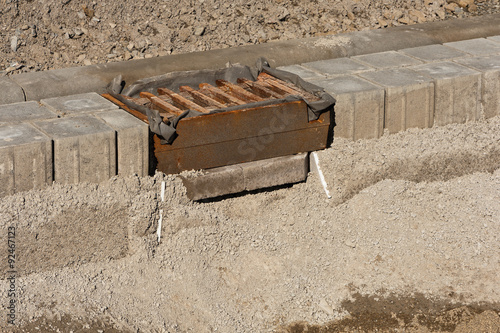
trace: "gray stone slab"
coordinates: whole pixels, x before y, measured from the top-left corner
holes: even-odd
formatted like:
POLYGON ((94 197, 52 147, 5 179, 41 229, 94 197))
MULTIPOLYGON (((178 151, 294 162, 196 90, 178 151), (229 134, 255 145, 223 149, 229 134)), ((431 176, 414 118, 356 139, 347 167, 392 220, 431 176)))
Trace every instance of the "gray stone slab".
POLYGON ((195 173, 182 173, 180 176, 186 189, 186 194, 189 199, 194 200, 198 200, 220 196, 244 191, 245 187, 243 179, 243 169, 238 165, 224 166, 226 167, 215 168, 195 173))
MULTIPOLYGON (((33 100, 37 101, 48 98, 91 92, 105 92, 106 87, 113 78, 119 74, 111 69, 112 65, 107 64, 101 65, 73 67, 39 72, 30 72, 13 75, 10 78, 21 87, 22 87, 27 101, 33 100)), ((122 75, 130 66, 130 62, 126 62, 122 66, 121 71, 122 75)))
POLYGON ((107 111, 94 114, 117 132, 117 163, 118 174, 124 176, 135 174, 142 176, 148 175, 149 161, 149 126, 144 122, 138 119, 127 112, 122 110, 115 110, 111 111, 107 111))
POLYGON ((410 56, 414 57, 424 62, 432 62, 450 60, 470 55, 465 53, 454 48, 448 47, 440 44, 431 45, 418 47, 399 50, 399 52, 403 53, 410 56))
POLYGON ((118 106, 99 95, 99 94, 91 92, 92 93, 87 93, 46 99, 42 99, 40 102, 47 107, 57 113, 64 116, 67 115, 73 115, 90 112, 109 111, 109 110, 118 109, 118 106))
POLYGON ((472 55, 483 55, 500 54, 500 44, 493 41, 482 38, 475 39, 465 40, 454 42, 446 43, 443 45, 454 48, 472 55))
POLYGON ((422 63, 422 61, 416 59, 395 51, 388 51, 384 52, 362 55, 352 57, 352 59, 365 63, 373 67, 381 69, 385 68, 398 67, 410 66, 417 65, 422 63))
POLYGON ((373 84, 361 78, 354 76, 341 76, 313 82, 322 87, 336 98, 336 104, 334 108, 335 114, 335 121, 334 136, 337 137, 349 138, 355 140, 365 138, 379 138, 383 133, 384 107, 384 88, 380 86, 373 84))
POLYGON ((434 103, 434 85, 431 78, 417 73, 407 68, 398 68, 359 74, 363 77, 373 82, 385 87, 385 103, 384 126, 390 133, 394 133, 405 130, 409 128, 427 128, 432 127, 433 123, 434 103))
POLYGON ((54 181, 65 184, 72 184, 82 182, 100 182, 105 180, 116 174, 116 158, 115 131, 102 121, 90 115, 77 116, 36 122, 33 124, 47 134, 54 141, 54 181))
POLYGON ((325 76, 312 70, 306 68, 300 65, 292 65, 288 66, 278 67, 278 69, 286 71, 295 74, 299 76, 303 79, 320 79, 325 77, 325 76))
POLYGON ((264 188, 295 183, 303 181, 307 178, 308 170, 308 153, 301 153, 301 154, 279 157, 263 160, 244 163, 240 165, 243 171, 245 189, 249 191, 264 188))
POLYGON ((0 99, 0 105, 13 103, 25 101, 25 98, 23 90, 20 86, 8 77, 0 77, 0 92, 1 90, 0 99))
POLYGON ((187 196, 192 200, 198 200, 242 192, 295 183, 303 181, 307 178, 308 168, 308 153, 303 153, 299 154, 249 162, 210 169, 195 173, 187 172, 181 174, 180 176, 186 189, 187 196))
POLYGON ((36 120, 49 119, 57 118, 57 114, 42 106, 37 102, 31 101, 29 102, 24 102, 8 104, 4 105, 0 105, 0 125, 5 124, 12 124, 32 121, 36 120))
POLYGON ((496 36, 492 36, 487 38, 489 40, 500 43, 500 35, 496 36))
POLYGON ((455 123, 462 123, 479 119, 480 102, 479 104, 481 80, 481 73, 477 71, 455 63, 449 62, 442 62, 438 63, 431 63, 411 68, 422 75, 427 75, 434 79, 435 93, 435 101, 434 124, 440 126, 455 123))
POLYGON ((461 59, 457 60, 459 63, 472 68, 482 73, 481 86, 481 111, 485 118, 490 118, 500 114, 500 55, 494 55, 496 56, 477 57, 461 59))
POLYGON ((372 67, 349 58, 338 58, 334 59, 312 62, 301 64, 305 67, 316 71, 321 73, 327 76, 340 75, 346 75, 359 73, 374 70, 374 68, 372 67))
POLYGON ((13 194, 22 191, 34 189, 41 189, 52 183, 52 142, 50 138, 29 124, 11 124, 9 125, 0 126, 0 197, 13 194))

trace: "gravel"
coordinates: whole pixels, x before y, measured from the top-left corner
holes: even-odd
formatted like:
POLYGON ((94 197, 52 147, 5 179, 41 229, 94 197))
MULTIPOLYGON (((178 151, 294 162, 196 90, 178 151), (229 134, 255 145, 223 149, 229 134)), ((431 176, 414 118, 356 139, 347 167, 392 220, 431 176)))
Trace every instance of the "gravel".
POLYGON ((15 73, 147 58, 159 56, 269 42, 275 40, 284 40, 403 25, 499 12, 498 0, 473 1, 469 0, 390 0, 380 1, 358 0, 329 1, 281 0, 262 0, 221 2, 216 0, 184 0, 175 2, 146 0, 137 2, 127 1, 85 1, 37 0, 30 1, 2 0, 0 8, 0 73, 15 73), (10 69, 13 63, 22 64, 22 68, 10 69))

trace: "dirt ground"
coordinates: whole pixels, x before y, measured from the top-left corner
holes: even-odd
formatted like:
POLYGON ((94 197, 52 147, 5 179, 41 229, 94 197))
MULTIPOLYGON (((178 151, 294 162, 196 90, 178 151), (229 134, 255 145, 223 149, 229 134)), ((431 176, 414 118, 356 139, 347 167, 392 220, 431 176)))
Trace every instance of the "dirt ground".
MULTIPOLYGON (((318 153, 334 198, 328 200, 316 174, 310 174, 306 182, 274 189, 198 202, 189 201, 179 180, 172 176, 114 178, 102 184, 56 185, 46 190, 22 193, 0 199, 1 251, 5 253, 7 227, 16 226, 17 275, 15 280, 16 298, 16 326, 8 325, 3 317, 0 324, 4 331, 27 332, 273 332, 286 333, 319 332, 500 332, 500 316, 500 116, 486 121, 386 135, 377 140, 334 140, 333 147, 318 153), (160 213, 162 217, 161 242, 156 242, 160 213), (162 180, 166 185, 165 202, 159 198, 162 180)), ((10 279, 0 281, 2 313, 8 313, 10 279)))
POLYGON ((152 0, 132 1, 14 0, 0 0, 0 75, 67 67, 154 57, 164 55, 223 48, 281 40, 325 35, 351 31, 381 28, 499 12, 499 0, 385 0, 381 1, 357 0, 328 1, 324 0, 243 0, 229 1, 207 0, 158 1, 152 0))
MULTIPOLYGON (((0 330, 7 332, 263 332, 291 333, 314 332, 500 332, 500 116, 486 121, 388 135, 376 140, 335 140, 331 148, 318 153, 333 197, 327 199, 316 174, 310 174, 305 183, 200 202, 189 202, 180 181, 170 176, 115 178, 101 184, 57 185, 42 191, 31 191, 0 199, 0 290, 0 330), (15 279, 9 279, 8 244, 9 227, 15 227, 15 279), (15 300, 15 325, 8 324, 10 300, 15 300), (159 199, 162 181, 166 182, 166 201, 159 199), (160 244, 157 237, 160 215, 162 219, 160 244)), ((281 0, 221 1, 207 0, 167 2, 151 1, 0 0, 0 75, 134 59, 368 29, 500 12, 499 1, 391 0, 380 1, 358 0, 327 1, 281 0)))

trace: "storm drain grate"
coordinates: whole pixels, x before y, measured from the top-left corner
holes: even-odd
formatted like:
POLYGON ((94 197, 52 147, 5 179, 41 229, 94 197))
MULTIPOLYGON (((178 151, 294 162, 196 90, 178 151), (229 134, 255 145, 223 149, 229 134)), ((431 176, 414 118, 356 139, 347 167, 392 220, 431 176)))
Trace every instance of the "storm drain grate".
POLYGON ((154 133, 154 154, 156 169, 168 174, 194 169, 205 169, 312 151, 326 148, 330 123, 330 112, 326 110, 313 120, 309 120, 308 103, 322 100, 322 98, 291 83, 275 77, 262 71, 255 81, 240 77, 233 82, 221 79, 213 80, 214 84, 204 83, 165 87, 143 90, 131 97, 124 94, 116 95, 104 94, 105 97, 143 121, 150 123, 144 109, 152 109, 158 111, 164 123, 170 126, 175 123, 175 137, 171 142, 159 135, 154 133), (187 112, 196 111, 195 115, 185 116, 187 112))

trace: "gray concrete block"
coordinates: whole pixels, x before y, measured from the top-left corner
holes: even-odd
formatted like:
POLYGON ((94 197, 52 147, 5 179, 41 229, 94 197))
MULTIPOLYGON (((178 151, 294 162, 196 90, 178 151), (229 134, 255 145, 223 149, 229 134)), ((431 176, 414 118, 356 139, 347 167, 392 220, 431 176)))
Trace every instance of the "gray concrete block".
POLYGON ((306 68, 300 65, 292 65, 288 66, 278 67, 277 69, 283 70, 297 75, 301 77, 303 79, 318 79, 325 78, 325 76, 319 73, 312 70, 306 68))
POLYGON ((336 98, 336 104, 334 108, 335 116, 335 121, 334 136, 352 139, 377 138, 383 134, 384 108, 384 97, 385 93, 383 87, 373 84, 361 78, 354 76, 341 76, 313 82, 322 87, 336 98))
POLYGON ((287 184, 295 183, 303 181, 307 178, 308 170, 308 152, 294 155, 273 158, 264 160, 256 161, 240 164, 243 171, 243 175, 245 187, 247 191, 287 184))
POLYGON ((349 58, 338 58, 334 59, 312 62, 302 64, 303 66, 324 74, 328 76, 341 75, 346 75, 359 73, 374 70, 374 68, 372 67, 349 58))
POLYGON ((179 175, 186 189, 186 194, 189 199, 194 200, 198 200, 220 196, 244 191, 245 187, 242 168, 238 165, 229 165, 231 166, 220 167, 198 172, 185 172, 179 175))
POLYGON ((116 174, 116 156, 115 131, 100 120, 90 115, 77 116, 36 122, 33 124, 47 134, 54 141, 54 181, 64 184, 70 184, 82 182, 100 182, 105 180, 116 174))
POLYGON ((0 95, 0 105, 13 103, 25 101, 25 98, 23 90, 20 86, 8 77, 0 77, 0 91, 2 92, 0 95))
POLYGON ((37 102, 32 101, 28 102, 24 102, 2 105, 0 105, 0 125, 5 124, 12 124, 32 121, 36 120, 49 119, 57 118, 57 114, 42 106, 37 102))
POLYGON ((115 110, 96 113, 95 115, 116 131, 117 138, 116 142, 117 146, 117 164, 118 174, 124 176, 135 174, 142 176, 148 175, 149 161, 149 126, 144 122, 138 119, 127 112, 122 110, 115 110))
POLYGON ((185 172, 179 175, 186 189, 187 196, 192 200, 198 200, 242 192, 295 183, 303 181, 307 178, 308 168, 308 152, 299 154, 280 157, 227 166, 205 170, 198 172, 185 172))
POLYGON ((482 38, 475 39, 465 40, 454 42, 446 43, 443 45, 454 48, 472 55, 485 55, 500 54, 500 44, 493 41, 482 38))
POLYGON ((13 75, 10 78, 23 89, 27 101, 33 100, 38 101, 42 99, 91 92, 105 92, 108 84, 115 76, 121 73, 127 72, 127 68, 130 67, 130 62, 125 62, 119 72, 112 70, 113 65, 107 64, 101 65, 73 67, 39 72, 30 72, 13 75))
POLYGON ((459 63, 472 68, 482 73, 481 86, 481 103, 482 115, 486 118, 490 118, 500 114, 500 55, 494 55, 496 56, 477 57, 461 59, 457 60, 459 63))
POLYGON ((45 99, 39 101, 53 111, 63 116, 70 115, 75 115, 83 113, 105 111, 118 109, 118 106, 99 95, 99 94, 91 92, 92 93, 88 93, 45 99))
POLYGON ((362 55, 352 57, 352 59, 368 64, 370 66, 381 69, 385 68, 398 67, 410 66, 417 65, 422 63, 422 61, 416 59, 395 51, 388 51, 384 52, 362 55))
POLYGON ((433 62, 450 60, 466 56, 470 56, 465 53, 454 48, 448 47, 440 44, 431 45, 418 47, 399 50, 402 53, 416 58, 424 62, 433 62))
POLYGON ((44 134, 29 124, 12 124, 8 125, 0 126, 0 197, 31 189, 41 189, 52 183, 52 141, 44 134))
POLYGON ((422 75, 427 75, 434 79, 435 93, 434 124, 440 126, 455 123, 462 123, 479 119, 480 102, 479 104, 481 81, 481 73, 471 69, 452 62, 441 62, 439 63, 431 63, 411 68, 422 75))
POLYGON ((434 85, 432 79, 427 76, 421 75, 407 68, 398 68, 364 73, 359 75, 375 83, 385 87, 385 107, 384 126, 392 133, 403 131, 409 128, 425 128, 432 127, 433 123, 434 103, 434 85))

